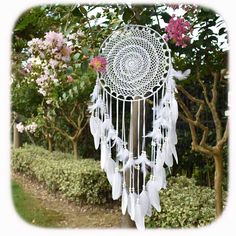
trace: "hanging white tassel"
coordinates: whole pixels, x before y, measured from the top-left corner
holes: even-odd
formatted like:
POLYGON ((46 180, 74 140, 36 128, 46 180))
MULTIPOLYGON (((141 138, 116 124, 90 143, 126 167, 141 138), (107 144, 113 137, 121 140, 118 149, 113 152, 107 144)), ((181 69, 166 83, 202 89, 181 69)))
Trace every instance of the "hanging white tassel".
POLYGON ((123 187, 122 196, 122 204, 121 209, 122 207, 122 214, 125 215, 128 204, 128 193, 126 187, 123 187))
POLYGON ((159 212, 161 211, 160 201, 158 189, 159 189, 159 185, 156 181, 151 178, 147 183, 147 190, 150 202, 153 207, 159 212))
POLYGON ((114 176, 113 174, 112 189, 112 198, 113 200, 117 200, 121 195, 122 189, 122 177, 118 170, 116 169, 114 176))

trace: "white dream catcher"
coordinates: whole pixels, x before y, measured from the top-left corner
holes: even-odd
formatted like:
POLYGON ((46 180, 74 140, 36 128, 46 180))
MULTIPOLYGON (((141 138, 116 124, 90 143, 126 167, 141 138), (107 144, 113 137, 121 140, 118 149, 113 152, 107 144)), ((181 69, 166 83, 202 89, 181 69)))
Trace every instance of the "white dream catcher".
POLYGON ((94 139, 95 148, 101 150, 101 167, 106 173, 108 180, 112 187, 112 198, 115 200, 121 197, 121 207, 123 215, 127 211, 131 218, 135 222, 138 229, 145 229, 144 219, 145 215, 151 216, 153 206, 159 213, 161 210, 159 192, 161 188, 166 188, 166 171, 164 167, 172 167, 174 158, 178 162, 175 145, 177 144, 176 123, 178 116, 178 107, 175 98, 175 82, 173 78, 184 79, 189 75, 190 70, 183 72, 172 69, 170 51, 165 41, 157 32, 150 28, 138 25, 127 25, 115 31, 103 42, 100 49, 99 56, 105 59, 107 63, 105 70, 97 73, 97 81, 91 99, 93 104, 89 108, 91 113, 90 124, 90 129, 94 139), (147 99, 152 102, 152 130, 146 133, 146 109, 147 99))

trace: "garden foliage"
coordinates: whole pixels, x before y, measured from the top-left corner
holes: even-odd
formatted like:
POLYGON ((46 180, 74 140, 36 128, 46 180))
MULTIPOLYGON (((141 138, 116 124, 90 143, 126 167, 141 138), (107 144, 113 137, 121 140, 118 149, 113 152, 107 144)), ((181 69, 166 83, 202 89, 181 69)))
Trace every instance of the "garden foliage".
MULTIPOLYGON (((65 197, 78 203, 95 204, 103 204, 111 201, 111 189, 104 173, 100 169, 99 162, 92 159, 81 159, 77 160, 73 159, 72 155, 59 152, 50 152, 40 147, 29 145, 25 145, 24 147, 13 150, 12 157, 12 166, 13 170, 34 178, 45 185, 48 189, 55 192, 60 191, 65 197)), ((161 214, 154 210, 152 216, 146 218, 146 226, 150 228, 162 227, 163 228, 194 227, 205 226, 215 220, 214 190, 208 187, 198 186, 193 178, 190 179, 182 176, 168 178, 168 182, 167 189, 161 190, 160 194, 161 200, 161 214)), ((224 192, 224 202, 226 198, 226 194, 224 192)))
POLYGON ((92 159, 88 159, 74 160, 71 155, 58 152, 53 152, 51 153, 44 149, 39 147, 28 145, 13 151, 12 156, 12 166, 13 170, 34 178, 40 182, 46 185, 47 188, 52 191, 59 191, 65 195, 69 200, 73 200, 79 203, 92 204, 101 204, 107 202, 111 199, 111 189, 109 183, 106 178, 105 173, 100 170, 99 162, 92 159))

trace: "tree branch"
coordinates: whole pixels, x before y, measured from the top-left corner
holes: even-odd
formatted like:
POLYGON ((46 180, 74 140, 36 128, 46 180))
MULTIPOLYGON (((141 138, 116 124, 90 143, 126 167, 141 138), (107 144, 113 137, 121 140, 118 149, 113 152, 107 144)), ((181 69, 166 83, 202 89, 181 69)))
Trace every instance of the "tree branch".
POLYGON ((224 137, 220 138, 222 139, 217 142, 217 147, 218 145, 219 149, 222 149, 228 138, 229 132, 229 123, 227 119, 227 122, 223 136, 224 137))
POLYGON ((177 85, 176 87, 178 90, 179 91, 180 91, 187 97, 192 101, 199 104, 204 104, 204 101, 193 96, 186 91, 181 85, 177 85))

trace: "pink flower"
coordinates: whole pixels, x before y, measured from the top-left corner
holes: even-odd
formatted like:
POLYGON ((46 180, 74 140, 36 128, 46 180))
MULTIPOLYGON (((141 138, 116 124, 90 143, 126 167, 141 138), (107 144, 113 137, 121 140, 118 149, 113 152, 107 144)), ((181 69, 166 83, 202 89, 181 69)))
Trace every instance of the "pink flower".
POLYGON ((46 75, 41 75, 40 77, 36 79, 36 82, 38 86, 43 86, 46 81, 48 80, 48 76, 46 75))
POLYGON ((164 37, 166 41, 171 40, 175 43, 176 46, 180 46, 183 48, 187 46, 191 39, 189 36, 189 35, 192 31, 190 23, 183 18, 175 17, 177 16, 173 15, 172 16, 168 24, 168 26, 166 26, 165 30, 167 33, 164 37))
POLYGON ((95 71, 100 72, 105 72, 106 70, 106 68, 107 62, 105 58, 101 56, 97 56, 93 58, 89 64, 95 71))
POLYGON ((180 5, 178 4, 167 4, 168 6, 174 10, 179 9, 180 5))
POLYGON ((67 82, 73 82, 74 80, 72 76, 68 75, 67 78, 67 82))
POLYGON ((50 31, 46 33, 45 36, 45 43, 51 46, 55 46, 54 45, 58 47, 62 47, 64 45, 65 41, 64 37, 62 33, 58 33, 53 31, 50 31))

